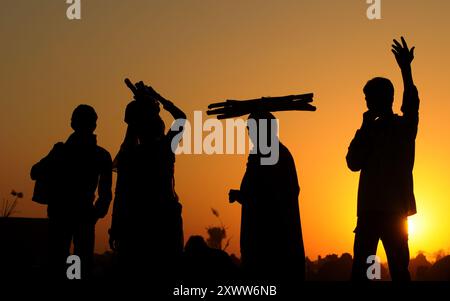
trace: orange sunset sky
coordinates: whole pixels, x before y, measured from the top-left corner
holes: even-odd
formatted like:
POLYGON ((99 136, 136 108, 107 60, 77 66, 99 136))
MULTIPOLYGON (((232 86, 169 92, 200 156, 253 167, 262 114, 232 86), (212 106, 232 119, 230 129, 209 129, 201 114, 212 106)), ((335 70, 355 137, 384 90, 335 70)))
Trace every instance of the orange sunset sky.
MULTIPOLYGON (((70 115, 79 102, 94 106, 99 116, 97 132, 99 144, 115 155, 118 150, 126 128, 123 121, 124 109, 132 95, 122 82, 125 77, 145 81, 184 110, 191 120, 194 110, 205 111, 209 103, 229 98, 242 99, 314 92, 317 112, 287 112, 275 114, 280 120, 280 136, 295 158, 301 188, 300 205, 306 254, 311 258, 332 253, 351 252, 356 218, 356 201, 358 174, 347 170, 345 159, 348 144, 361 123, 365 105, 362 88, 367 80, 375 76, 390 77, 396 88, 395 111, 399 111, 402 92, 401 76, 390 49, 392 39, 404 35, 409 43, 416 46, 416 58, 413 64, 414 77, 421 97, 420 121, 414 172, 418 214, 411 219, 410 245, 412 256, 421 250, 432 256, 438 251, 450 252, 450 173, 450 84, 450 17, 450 2, 442 0, 382 0, 382 20, 369 21, 366 16, 366 0, 329 1, 323 0, 174 0, 82 1, 82 20, 69 21, 66 17, 67 5, 64 0, 2 0, 0 12, 1 35, 0 102, 0 196, 7 199, 12 188, 25 193, 17 208, 16 216, 45 217, 45 207, 31 202, 33 183, 29 177, 30 167, 48 152, 54 143, 65 140, 70 133, 70 115)), ((179 155, 176 164, 176 188, 183 206, 185 238, 192 234, 206 235, 205 227, 221 224, 211 213, 211 206, 219 211, 231 241, 228 251, 239 254, 240 206, 228 204, 228 189, 238 188, 245 169, 246 155, 179 155)), ((110 222, 110 213, 97 227, 97 253, 107 250, 107 232, 110 222)), ((163 114, 167 126, 171 120, 168 115, 163 114)))

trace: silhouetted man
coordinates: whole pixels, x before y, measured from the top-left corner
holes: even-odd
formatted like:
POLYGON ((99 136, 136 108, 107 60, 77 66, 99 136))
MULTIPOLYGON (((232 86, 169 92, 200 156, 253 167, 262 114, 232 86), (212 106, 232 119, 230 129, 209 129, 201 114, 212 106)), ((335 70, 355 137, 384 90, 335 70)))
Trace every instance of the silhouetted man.
POLYGON ((303 280, 305 272, 305 259, 299 210, 298 197, 300 190, 294 161, 288 149, 276 139, 273 143, 279 143, 279 154, 278 161, 272 165, 261 165, 261 159, 264 155, 256 138, 266 135, 266 141, 271 141, 270 137, 277 134, 276 124, 271 124, 275 118, 270 112, 251 113, 248 121, 255 120, 257 125, 256 133, 250 132, 250 138, 257 150, 248 156, 247 168, 241 184, 240 190, 230 190, 229 195, 230 202, 238 201, 242 205, 241 222, 241 233, 240 242, 242 266, 245 278, 276 279, 297 278, 303 280))
POLYGON ((92 266, 95 238, 95 225, 98 219, 104 217, 107 213, 112 197, 111 187, 112 183, 112 162, 110 154, 104 149, 97 145, 96 137, 93 133, 96 128, 97 114, 91 106, 85 105, 80 105, 74 110, 71 121, 71 126, 74 131, 65 143, 57 143, 48 155, 33 167, 31 171, 31 178, 38 181, 45 178, 48 185, 46 194, 48 202, 48 214, 50 225, 50 259, 53 276, 60 277, 66 277, 66 261, 69 254, 72 241, 74 246, 74 253, 80 257, 82 278, 89 277, 92 266), (94 204, 95 194, 98 187, 98 199, 94 204))
POLYGON ((347 156, 348 167, 353 171, 361 171, 359 185, 357 213, 358 217, 357 226, 355 230, 354 259, 352 274, 352 280, 367 280, 368 256, 376 254, 378 241, 381 239, 385 248, 392 280, 410 280, 410 275, 408 270, 409 258, 407 223, 407 217, 416 213, 416 207, 413 189, 413 170, 415 151, 415 142, 418 126, 418 117, 419 103, 418 92, 413 82, 411 66, 414 56, 414 47, 409 50, 407 44, 402 36, 401 44, 395 39, 392 51, 401 70, 404 84, 403 102, 401 109, 403 116, 399 116, 393 113, 394 87, 388 79, 382 78, 375 78, 369 81, 364 88, 368 110, 363 115, 363 122, 350 145, 347 156))
POLYGON ((175 190, 174 170, 175 166, 175 156, 172 147, 176 147, 181 136, 186 115, 171 102, 162 97, 150 87, 141 86, 137 99, 128 104, 125 114, 125 120, 128 125, 127 133, 121 149, 117 157, 117 170, 118 174, 113 211, 113 217, 110 232, 110 247, 118 252, 120 272, 127 277, 134 277, 145 275, 160 279, 172 278, 179 267, 184 243, 183 239, 182 208, 175 190), (179 128, 171 128, 166 134, 164 123, 159 114, 159 103, 178 121, 179 128))

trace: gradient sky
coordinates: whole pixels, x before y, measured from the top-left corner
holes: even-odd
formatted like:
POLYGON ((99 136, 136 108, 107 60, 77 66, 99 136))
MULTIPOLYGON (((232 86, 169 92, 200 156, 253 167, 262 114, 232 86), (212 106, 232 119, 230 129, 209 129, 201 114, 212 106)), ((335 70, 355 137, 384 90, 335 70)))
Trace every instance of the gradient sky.
MULTIPOLYGON (((45 217, 45 207, 30 202, 33 183, 29 177, 30 167, 48 152, 55 142, 65 140, 70 133, 69 121, 72 110, 80 103, 92 104, 99 115, 97 134, 99 144, 116 155, 125 130, 122 113, 131 96, 123 81, 124 77, 145 81, 178 105, 192 118, 194 110, 205 110, 209 103, 229 98, 240 99, 314 92, 318 112, 288 112, 275 114, 280 120, 280 136, 295 158, 301 189, 300 206, 306 254, 314 259, 320 254, 351 252, 356 218, 356 195, 359 174, 349 172, 345 162, 347 147, 361 121, 365 106, 362 88, 366 81, 375 76, 385 76, 392 80, 396 88, 395 110, 399 111, 402 92, 401 76, 390 49, 391 40, 403 34, 416 49, 413 71, 421 99, 420 120, 414 174, 418 213, 412 220, 415 228, 410 238, 412 256, 421 250, 431 255, 440 250, 450 253, 450 174, 450 118, 450 67, 449 2, 442 0, 410 0, 382 1, 382 20, 370 21, 366 18, 367 1, 283 0, 174 0, 82 1, 82 21, 67 21, 65 0, 2 0, 0 14, 1 63, 0 74, 0 167, 0 198, 7 198, 12 188, 26 193, 18 207, 20 216, 45 217)), ((218 209, 231 239, 230 251, 239 254, 240 207, 228 204, 227 193, 229 188, 238 188, 245 169, 246 155, 179 155, 176 164, 176 188, 182 202, 186 239, 192 234, 206 235, 205 227, 221 223, 211 213, 211 207, 218 209)), ((97 226, 97 252, 107 250, 107 230, 111 221, 109 216, 97 226)), ((172 120, 165 114, 166 124, 172 120)))

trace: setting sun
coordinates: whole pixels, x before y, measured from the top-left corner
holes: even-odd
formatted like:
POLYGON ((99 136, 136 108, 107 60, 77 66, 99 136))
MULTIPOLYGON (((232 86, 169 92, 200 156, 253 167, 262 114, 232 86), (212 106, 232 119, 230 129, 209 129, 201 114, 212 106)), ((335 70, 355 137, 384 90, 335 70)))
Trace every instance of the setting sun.
POLYGON ((415 236, 415 235, 417 232, 417 222, 415 218, 413 217, 409 217, 408 220, 407 226, 408 230, 408 234, 411 236, 415 236))

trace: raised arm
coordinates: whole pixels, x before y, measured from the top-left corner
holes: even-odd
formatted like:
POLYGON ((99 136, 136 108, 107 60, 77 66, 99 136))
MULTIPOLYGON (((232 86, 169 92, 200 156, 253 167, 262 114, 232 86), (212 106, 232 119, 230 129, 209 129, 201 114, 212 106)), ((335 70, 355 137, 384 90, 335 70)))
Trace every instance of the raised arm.
POLYGON ((163 108, 170 113, 175 120, 171 127, 166 136, 171 143, 172 150, 175 151, 180 141, 181 141, 186 121, 186 114, 180 109, 172 102, 163 97, 150 86, 146 86, 147 91, 151 97, 158 101, 158 102, 162 104, 163 108))
POLYGON ((150 86, 146 86, 146 87, 148 91, 153 97, 155 99, 162 104, 163 108, 169 112, 173 117, 175 120, 180 119, 186 119, 186 116, 184 112, 180 109, 172 102, 163 97, 151 87, 150 86))
POLYGON ((404 89, 403 100, 401 109, 405 117, 414 117, 418 115, 419 105, 419 101, 417 88, 415 87, 412 75, 412 71, 411 64, 414 58, 414 53, 415 47, 409 48, 405 39, 401 36, 401 43, 395 39, 393 40, 392 51, 399 66, 401 71, 404 85, 404 89))

